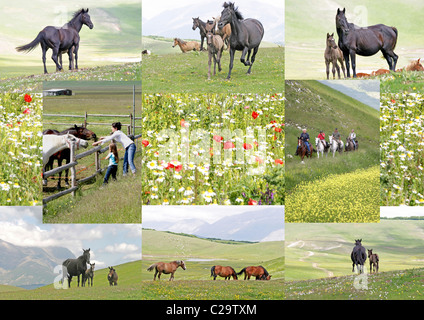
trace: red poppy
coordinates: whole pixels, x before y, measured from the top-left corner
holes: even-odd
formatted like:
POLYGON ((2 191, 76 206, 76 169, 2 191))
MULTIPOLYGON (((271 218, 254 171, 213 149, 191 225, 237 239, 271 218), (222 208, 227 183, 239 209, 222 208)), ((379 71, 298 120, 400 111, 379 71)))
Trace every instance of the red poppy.
POLYGON ((144 147, 147 147, 149 145, 149 141, 147 140, 142 140, 142 143, 144 147))
POLYGON ((180 120, 180 125, 183 127, 188 127, 189 125, 190 124, 183 119, 180 120))
POLYGON ((235 145, 230 141, 228 141, 224 143, 224 149, 228 149, 235 148, 235 145))
POLYGON ((243 148, 246 150, 248 150, 252 148, 252 145, 248 144, 249 143, 244 143, 243 148))
POLYGON ((26 108, 23 112, 23 114, 30 114, 31 112, 32 111, 28 108, 26 108))
POLYGON ((254 141, 254 144, 257 148, 259 145, 257 141, 254 141))
POLYGON ((258 202, 250 198, 248 202, 248 205, 257 205, 258 203, 258 202))
POLYGON ((263 159, 259 158, 261 157, 256 156, 255 159, 259 164, 263 163, 263 159))
POLYGON ((30 101, 31 103, 32 99, 30 95, 29 94, 25 94, 24 99, 25 101, 29 103, 30 101))
POLYGON ((252 114, 253 119, 256 119, 259 115, 257 112, 253 111, 252 114))
POLYGON ((219 143, 220 142, 223 140, 223 137, 218 135, 214 135, 213 138, 215 141, 219 143))
POLYGON ((280 128, 275 128, 274 130, 277 132, 281 132, 283 130, 280 128))
POLYGON ((183 167, 181 163, 180 165, 174 166, 175 171, 177 172, 181 171, 183 167))
POLYGON ((275 163, 277 164, 281 164, 282 166, 283 162, 281 159, 275 159, 275 163))
POLYGON ((391 99, 391 102, 393 103, 397 102, 393 99, 391 99))

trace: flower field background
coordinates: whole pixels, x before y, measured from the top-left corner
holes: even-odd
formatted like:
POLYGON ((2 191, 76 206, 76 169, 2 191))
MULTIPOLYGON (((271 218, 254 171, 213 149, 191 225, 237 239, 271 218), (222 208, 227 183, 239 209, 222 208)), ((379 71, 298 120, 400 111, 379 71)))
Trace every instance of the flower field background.
POLYGON ((0 205, 23 206, 37 205, 41 203, 41 172, 42 162, 41 158, 42 152, 42 125, 41 121, 42 107, 42 99, 41 94, 36 94, 32 95, 19 93, 2 93, 0 96, 0 120, 1 124, 0 139, 1 150, 0 157, 0 161, 2 168, 0 175, 0 205))
POLYGON ((381 158, 380 162, 381 174, 381 205, 390 206, 404 205, 415 206, 424 204, 424 165, 423 161, 424 151, 424 134, 423 130, 424 118, 424 95, 416 93, 398 93, 396 94, 384 94, 381 98, 381 113, 380 120, 381 158))
POLYGON ((240 205, 284 205, 284 98, 282 94, 262 95, 247 94, 235 95, 225 95, 157 94, 143 96, 142 108, 143 116, 143 183, 142 203, 158 205, 200 204, 240 205), (166 161, 162 155, 173 152, 166 161), (177 138, 170 137, 174 132, 177 138))

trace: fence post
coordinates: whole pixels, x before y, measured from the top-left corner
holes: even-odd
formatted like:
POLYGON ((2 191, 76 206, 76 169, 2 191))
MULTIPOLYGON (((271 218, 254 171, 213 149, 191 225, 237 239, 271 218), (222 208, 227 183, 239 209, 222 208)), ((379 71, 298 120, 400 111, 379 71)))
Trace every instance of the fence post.
POLYGON ((98 151, 96 152, 95 153, 95 164, 96 172, 99 172, 100 168, 100 152, 98 151))
MULTIPOLYGON (((75 162, 76 160, 76 146, 75 142, 73 142, 71 143, 70 154, 70 160, 71 162, 75 162)), ((71 186, 72 188, 76 186, 76 170, 75 166, 73 166, 70 168, 71 174, 71 186)), ((76 194, 74 190, 72 193, 73 198, 76 194)))
POLYGON ((84 128, 87 128, 87 111, 85 111, 84 122, 84 128))

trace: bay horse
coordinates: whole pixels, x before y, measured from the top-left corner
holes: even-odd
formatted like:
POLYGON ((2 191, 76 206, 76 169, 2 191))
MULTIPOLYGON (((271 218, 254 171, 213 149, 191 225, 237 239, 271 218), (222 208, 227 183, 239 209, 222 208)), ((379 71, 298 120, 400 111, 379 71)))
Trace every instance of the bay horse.
POLYGON ((381 51, 388 64, 390 70, 395 72, 398 57, 394 52, 395 47, 397 42, 398 32, 396 28, 387 26, 383 24, 379 24, 366 27, 360 27, 348 22, 345 15, 345 8, 342 10, 338 9, 335 20, 338 37, 339 37, 338 44, 343 53, 346 65, 347 75, 348 79, 350 76, 350 69, 349 56, 352 64, 353 77, 356 77, 356 54, 363 56, 371 56, 381 51))
POLYGON ((118 275, 113 267, 107 267, 109 268, 109 272, 107 276, 107 278, 109 282, 110 286, 117 286, 118 284, 118 275))
POLYGON ((47 74, 46 61, 46 52, 48 49, 52 49, 52 59, 54 62, 58 71, 62 70, 62 64, 58 62, 58 57, 60 57, 62 52, 67 52, 69 57, 69 70, 72 70, 73 66, 73 56, 75 56, 75 69, 78 69, 78 54, 80 38, 79 33, 83 25, 87 26, 91 29, 93 28, 93 24, 88 13, 89 9, 82 9, 76 12, 75 12, 71 20, 62 27, 47 26, 41 31, 39 33, 35 39, 31 43, 15 48, 19 52, 31 52, 39 43, 42 49, 42 59, 44 67, 44 73, 47 74))
POLYGON ((306 146, 304 141, 299 137, 298 138, 298 154, 301 158, 301 162, 303 165, 304 161, 303 160, 305 156, 308 157, 312 158, 312 154, 314 150, 312 144, 309 143, 310 152, 308 155, 308 150, 306 146))
POLYGON ((378 254, 373 254, 372 249, 368 249, 368 255, 370 266, 370 274, 371 272, 372 274, 374 269, 374 273, 379 273, 378 272, 379 268, 379 258, 378 254))
POLYGON ((352 141, 352 138, 348 137, 346 141, 345 150, 345 152, 352 151, 354 151, 358 149, 359 145, 358 146, 358 142, 359 141, 355 140, 356 148, 352 141))
POLYGON ((93 285, 94 273, 95 263, 91 264, 90 262, 90 268, 86 270, 87 271, 83 274, 82 281, 82 286, 85 286, 85 284, 87 281, 88 279, 88 286, 90 286, 90 282, 92 287, 93 285))
POLYGON ((344 63, 343 53, 336 43, 334 37, 334 33, 331 34, 327 33, 326 48, 324 54, 326 69, 327 81, 329 78, 329 67, 331 62, 332 68, 333 79, 335 79, 335 72, 337 69, 338 79, 341 79, 340 72, 340 68, 337 62, 339 62, 341 66, 343 73, 345 79, 346 77, 344 63))
POLYGON ((172 281, 174 278, 174 274, 178 267, 180 267, 184 270, 186 270, 186 267, 184 261, 180 260, 179 260, 168 263, 160 262, 152 264, 147 270, 148 271, 152 271, 154 268, 155 270, 154 280, 156 280, 156 275, 158 275, 158 280, 160 280, 160 277, 162 273, 167 274, 171 274, 169 281, 172 281))
POLYGON ((204 40, 206 37, 206 32, 205 28, 206 26, 206 22, 204 22, 198 17, 196 18, 191 18, 193 19, 193 23, 192 30, 197 30, 195 29, 199 28, 200 36, 201 38, 200 51, 204 50, 203 46, 204 40))
POLYGON ((66 276, 68 280, 68 287, 70 288, 71 281, 73 276, 77 276, 78 281, 78 285, 79 287, 80 279, 80 275, 84 275, 87 269, 87 263, 90 264, 90 248, 86 250, 84 248, 83 250, 83 254, 77 258, 75 259, 66 259, 62 264, 62 282, 64 281, 64 277, 66 276))
POLYGON ((240 60, 244 65, 249 67, 247 74, 251 74, 251 69, 264 34, 264 29, 260 21, 249 18, 244 20, 242 15, 234 5, 234 3, 228 2, 230 3, 225 2, 223 6, 224 8, 221 14, 221 17, 218 24, 218 28, 222 30, 225 25, 230 24, 231 28, 231 34, 229 39, 230 47, 230 61, 227 79, 231 79, 231 73, 233 66, 235 51, 242 51, 240 60), (253 53, 251 59, 250 58, 253 49, 253 53))
MULTIPOLYGON (((74 127, 71 127, 60 132, 56 130, 52 129, 48 129, 43 131, 43 135, 53 134, 58 135, 71 134, 78 138, 85 140, 92 140, 97 141, 97 137, 95 133, 82 126, 81 128, 75 124, 74 127)), ((53 164, 56 159, 58 162, 58 167, 62 166, 62 163, 65 159, 66 164, 70 163, 70 148, 66 148, 54 154, 50 157, 48 162, 45 167, 45 171, 49 171, 49 170, 53 169, 53 164)), ((69 169, 65 169, 65 185, 68 186, 68 179, 69 169)), ((59 176, 58 183, 56 188, 59 189, 61 188, 61 178, 62 172, 59 172, 59 176)))
POLYGON ((245 273, 244 280, 250 280, 251 275, 252 276, 256 277, 256 280, 270 280, 271 276, 266 269, 262 266, 251 266, 243 268, 239 273, 238 271, 237 275, 242 275, 240 274, 245 273))
POLYGON ((352 251, 351 255, 352 265, 352 272, 356 271, 355 270, 355 264, 356 266, 359 274, 364 272, 364 264, 366 260, 367 257, 365 249, 362 245, 362 239, 357 239, 359 240, 355 240, 355 246, 352 251))
POLYGON ((206 32, 208 51, 208 80, 210 80, 212 58, 214 62, 214 68, 213 75, 216 76, 216 65, 218 65, 218 72, 222 71, 221 64, 221 60, 224 44, 222 37, 219 35, 212 34, 215 27, 215 22, 211 21, 206 24, 206 32))
POLYGON ((174 42, 172 47, 174 47, 178 45, 183 53, 185 53, 189 51, 200 51, 200 46, 198 42, 194 41, 185 41, 179 38, 174 38, 174 42))
POLYGON ((217 280, 216 279, 217 276, 224 277, 226 281, 227 279, 230 280, 232 276, 234 280, 238 280, 237 275, 235 271, 232 267, 228 266, 224 267, 220 265, 216 265, 211 268, 211 276, 213 276, 213 280, 217 280))

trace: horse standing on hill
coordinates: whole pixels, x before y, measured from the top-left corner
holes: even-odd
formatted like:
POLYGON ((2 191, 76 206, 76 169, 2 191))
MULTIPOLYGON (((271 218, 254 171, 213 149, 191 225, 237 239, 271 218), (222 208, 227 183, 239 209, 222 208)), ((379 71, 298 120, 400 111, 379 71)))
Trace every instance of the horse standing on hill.
POLYGON ((331 34, 327 33, 326 48, 324 55, 326 65, 326 69, 327 81, 329 78, 329 70, 330 62, 332 65, 332 69, 333 79, 335 79, 335 72, 337 69, 338 79, 340 79, 341 78, 340 73, 340 68, 337 62, 338 60, 340 64, 343 72, 344 78, 346 78, 344 63, 343 53, 340 49, 336 44, 334 37, 334 33, 330 35, 331 34))
POLYGON ((174 47, 178 45, 183 53, 185 53, 189 51, 200 51, 200 46, 198 42, 194 41, 185 41, 179 38, 174 38, 174 43, 172 47, 174 47))
POLYGON ((357 239, 359 240, 355 240, 355 246, 352 251, 351 255, 352 265, 352 272, 356 271, 355 270, 355 264, 359 273, 363 273, 364 271, 364 264, 366 260, 367 257, 365 249, 362 245, 361 241, 363 240, 361 239, 357 239))
POLYGON ((82 255, 75 259, 69 259, 65 260, 62 264, 62 282, 64 281, 64 277, 66 276, 68 280, 68 287, 70 288, 71 281, 73 276, 77 276, 78 281, 78 285, 76 286, 79 286, 80 280, 80 275, 84 275, 87 269, 87 263, 90 264, 90 248, 86 250, 84 248, 83 251, 83 255, 82 255))
POLYGON ((206 23, 199 19, 201 18, 198 17, 196 18, 192 18, 193 20, 193 24, 192 29, 195 30, 198 28, 199 28, 200 36, 201 38, 200 51, 204 50, 203 46, 204 40, 206 37, 206 33, 205 26, 206 28, 206 23))
POLYGON ((397 42, 398 32, 395 27, 391 27, 381 24, 370 26, 363 28, 348 22, 345 15, 345 9, 342 10, 338 9, 336 17, 336 27, 339 39, 338 44, 343 53, 346 65, 347 77, 350 78, 350 69, 349 56, 352 64, 353 77, 356 77, 356 54, 363 56, 371 56, 381 51, 389 66, 390 70, 395 71, 398 57, 394 52, 395 47, 397 42))
POLYGON ((370 266, 370 273, 373 273, 373 269, 375 273, 378 273, 379 267, 379 258, 378 254, 373 254, 372 249, 368 249, 368 255, 370 266))
POLYGON ((69 70, 73 70, 73 57, 75 57, 75 69, 78 69, 78 54, 80 38, 79 33, 83 25, 87 26, 91 29, 93 28, 93 24, 88 13, 89 9, 82 9, 74 13, 73 18, 61 28, 50 26, 45 27, 42 31, 40 31, 36 38, 30 43, 16 48, 17 52, 31 52, 39 43, 42 49, 42 59, 44 67, 44 73, 47 74, 46 61, 46 52, 48 49, 52 49, 52 59, 56 65, 56 70, 58 71, 62 70, 62 63, 58 61, 58 56, 61 60, 61 52, 67 52, 69 57, 69 70))
POLYGON ((175 280, 174 279, 174 274, 178 267, 180 267, 184 270, 186 270, 186 267, 184 261, 180 260, 179 260, 168 263, 160 262, 153 264, 147 268, 147 271, 152 271, 154 268, 155 270, 154 280, 156 280, 156 275, 158 275, 158 280, 160 280, 160 277, 162 273, 167 274, 171 274, 169 281, 175 280))
POLYGON ((83 274, 82 281, 82 286, 85 286, 85 284, 87 281, 88 279, 88 286, 90 286, 90 282, 92 287, 93 285, 94 273, 95 263, 91 264, 90 262, 90 268, 86 270, 87 271, 83 274))
POLYGON ((217 280, 216 279, 217 276, 224 277, 226 281, 227 279, 230 280, 232 276, 234 280, 238 280, 237 275, 235 271, 232 267, 228 266, 225 267, 218 265, 211 267, 211 276, 213 276, 213 280, 217 280))
POLYGON ((214 35, 213 32, 215 25, 212 20, 210 24, 209 21, 206 25, 206 32, 208 51, 208 80, 210 80, 212 58, 214 62, 214 69, 213 74, 215 77, 216 71, 216 65, 218 65, 218 72, 222 71, 221 64, 221 59, 224 46, 223 39, 218 35, 214 35))
POLYGON ((244 280, 250 280, 251 275, 252 276, 256 277, 256 280, 270 280, 271 276, 266 269, 262 266, 251 266, 243 268, 239 273, 238 271, 237 275, 242 275, 240 274, 245 273, 244 280))
POLYGON ((107 276, 108 281, 111 287, 112 286, 117 286, 118 284, 118 275, 113 267, 107 267, 109 268, 109 272, 107 276))
POLYGON ((225 25, 230 24, 231 28, 230 45, 230 64, 227 79, 231 79, 231 73, 233 66, 235 51, 243 51, 240 60, 244 65, 249 67, 247 74, 251 74, 251 69, 264 34, 264 29, 260 21, 253 19, 243 19, 242 15, 234 5, 234 3, 228 2, 223 4, 224 10, 222 11, 220 20, 218 24, 219 29, 223 29, 225 25), (253 49, 253 53, 251 59, 250 58, 253 49))

